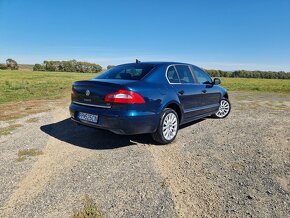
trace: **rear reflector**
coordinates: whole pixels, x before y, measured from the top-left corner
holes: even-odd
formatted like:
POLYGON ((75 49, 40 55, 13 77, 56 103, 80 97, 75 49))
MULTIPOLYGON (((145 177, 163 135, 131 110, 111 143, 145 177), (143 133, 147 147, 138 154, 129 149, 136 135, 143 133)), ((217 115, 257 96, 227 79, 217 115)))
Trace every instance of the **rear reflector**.
POLYGON ((142 96, 139 94, 135 92, 127 90, 119 90, 119 91, 112 93, 106 95, 105 98, 105 102, 117 103, 132 104, 141 104, 145 103, 145 102, 142 96))

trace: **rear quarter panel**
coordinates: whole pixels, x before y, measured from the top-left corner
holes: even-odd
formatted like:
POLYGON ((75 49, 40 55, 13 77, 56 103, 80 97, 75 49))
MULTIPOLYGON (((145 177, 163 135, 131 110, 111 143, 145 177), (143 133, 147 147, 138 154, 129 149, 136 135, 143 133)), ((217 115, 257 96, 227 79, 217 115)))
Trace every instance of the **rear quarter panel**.
POLYGON ((156 103, 149 103, 150 107, 156 114, 160 115, 160 114, 166 106, 172 103, 174 103, 178 105, 181 109, 182 110, 180 102, 178 96, 177 96, 175 91, 168 82, 165 76, 166 71, 168 65, 164 64, 159 66, 152 71, 143 81, 145 86, 149 87, 149 89, 144 92, 144 96, 151 96, 147 98, 150 99, 148 100, 156 103))

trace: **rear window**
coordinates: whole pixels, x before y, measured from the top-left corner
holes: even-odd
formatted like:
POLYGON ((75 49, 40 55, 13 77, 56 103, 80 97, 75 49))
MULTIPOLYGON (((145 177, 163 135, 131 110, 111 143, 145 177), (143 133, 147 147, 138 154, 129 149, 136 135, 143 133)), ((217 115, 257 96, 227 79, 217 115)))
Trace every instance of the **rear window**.
POLYGON ((96 77, 96 79, 112 79, 131 80, 140 80, 150 72, 154 67, 154 65, 152 64, 144 64, 141 63, 137 64, 129 64, 117 66, 112 68, 96 77))

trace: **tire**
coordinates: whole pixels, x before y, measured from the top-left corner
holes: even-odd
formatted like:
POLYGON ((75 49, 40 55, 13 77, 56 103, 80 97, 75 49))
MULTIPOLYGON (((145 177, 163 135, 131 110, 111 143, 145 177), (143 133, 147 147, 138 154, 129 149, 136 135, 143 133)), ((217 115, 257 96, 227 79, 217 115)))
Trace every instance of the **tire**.
POLYGON ((214 115, 213 113, 213 117, 220 119, 226 118, 230 113, 231 109, 231 104, 229 100, 225 98, 222 98, 220 104, 219 110, 214 115))
POLYGON ((160 121, 157 131, 154 133, 152 135, 153 140, 160 144, 168 144, 172 142, 175 139, 178 132, 179 126, 179 119, 177 114, 174 110, 169 108, 165 108, 162 112, 161 114, 160 121))

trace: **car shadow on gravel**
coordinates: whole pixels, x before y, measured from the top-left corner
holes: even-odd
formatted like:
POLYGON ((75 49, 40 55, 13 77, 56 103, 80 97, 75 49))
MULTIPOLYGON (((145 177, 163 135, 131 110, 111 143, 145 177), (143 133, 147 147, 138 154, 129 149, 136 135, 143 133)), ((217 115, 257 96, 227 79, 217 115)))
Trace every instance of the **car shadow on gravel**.
POLYGON ((181 125, 180 124, 179 130, 186 128, 192 125, 196 124, 205 120, 207 119, 203 118, 201 119, 199 119, 185 124, 181 125))
POLYGON ((138 144, 136 143, 147 144, 154 144, 154 142, 149 135, 145 134, 143 135, 129 136, 125 136, 117 135, 108 131, 92 128, 80 125, 78 125, 69 119, 66 119, 59 122, 41 126, 40 129, 47 134, 59 140, 69 143, 73 145, 90 149, 112 149, 138 144))

